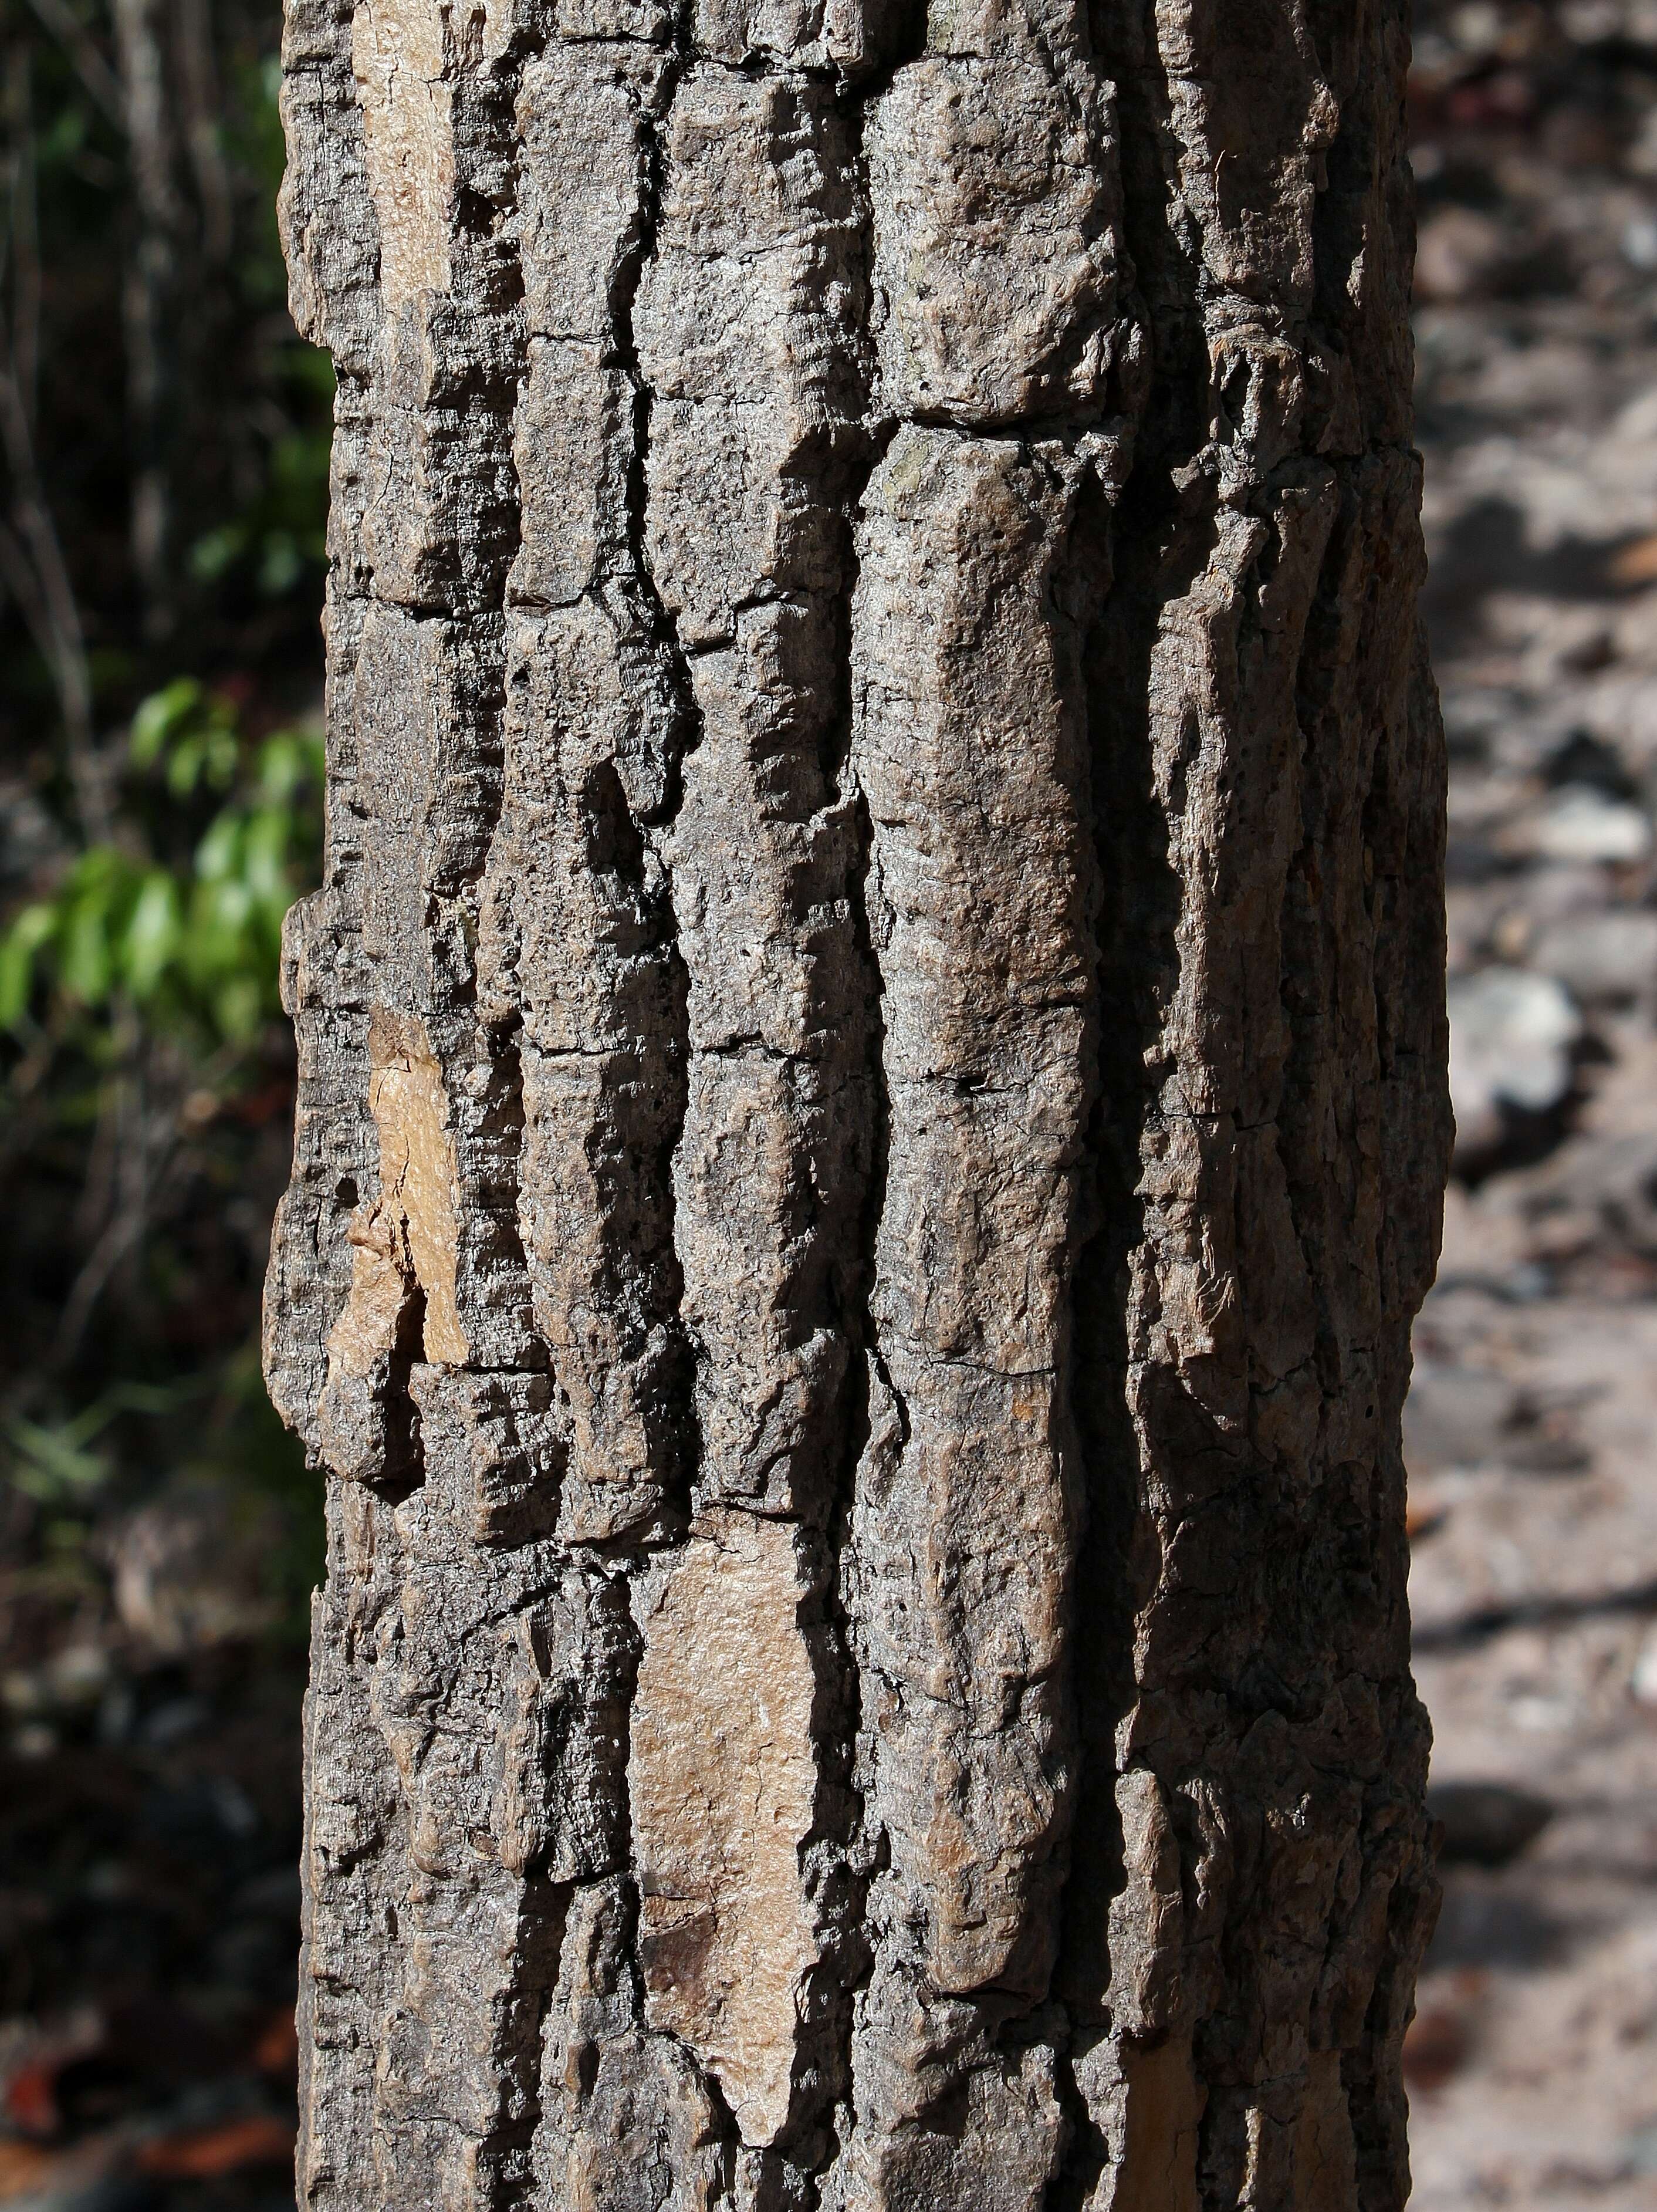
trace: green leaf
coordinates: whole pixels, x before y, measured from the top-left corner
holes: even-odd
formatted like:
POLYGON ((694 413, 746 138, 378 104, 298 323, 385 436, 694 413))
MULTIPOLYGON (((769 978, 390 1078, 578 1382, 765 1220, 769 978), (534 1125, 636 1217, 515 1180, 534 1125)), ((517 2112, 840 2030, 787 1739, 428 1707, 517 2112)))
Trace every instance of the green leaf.
POLYGON ((133 717, 130 745, 130 757, 141 768, 154 765, 165 751, 171 738, 200 709, 205 696, 202 685, 194 678, 179 678, 141 702, 133 717))
POLYGON ((264 740, 257 755, 258 788, 260 798, 270 803, 292 802, 304 788, 319 795, 325 781, 325 746, 321 734, 313 729, 278 731, 264 740))
POLYGON ((85 902, 72 913, 64 937, 60 977, 66 993, 86 1006, 101 1005, 106 998, 113 973, 107 908, 94 902, 85 902))
POLYGON ((197 847, 195 868, 199 879, 205 883, 225 881, 239 872, 245 817, 235 809, 228 809, 215 820, 197 847))
POLYGON ((56 904, 37 902, 21 909, 0 940, 0 1027, 15 1028, 27 1009, 33 977, 36 956, 52 939, 60 926, 60 913, 56 904))
POLYGON ((220 791, 228 790, 234 781, 240 761, 240 745, 229 710, 221 706, 219 721, 208 735, 204 756, 204 780, 211 788, 220 791))
POLYGON ((199 733, 182 738, 173 749, 167 763, 166 779, 168 790, 173 797, 182 799, 189 796, 196 787, 205 757, 206 741, 199 733))
POLYGON ((51 1428, 17 1417, 8 1425, 7 1440, 11 1448, 10 1480, 23 1494, 41 1504, 60 1504, 93 1493, 106 1481, 112 1468, 107 1455, 88 1449, 76 1433, 76 1423, 51 1428))
POLYGON ((247 882, 240 876, 224 878, 212 885, 212 907, 215 926, 234 946, 231 958, 240 958, 242 951, 241 938, 254 908, 254 896, 247 882))
POLYGON ((117 908, 122 889, 119 858, 106 848, 94 848, 85 855, 72 876, 62 934, 58 972, 64 990, 87 1006, 99 1006, 107 1000, 113 977, 113 936, 117 925, 117 908))
POLYGON ((258 1032, 264 1013, 258 981, 249 975, 236 975, 229 978, 215 995, 215 1008, 220 1028, 227 1038, 234 1042, 247 1042, 258 1032))
POLYGON ((281 899, 284 909, 292 895, 288 880, 288 859, 293 829, 292 813, 285 807, 263 807, 248 817, 243 857, 244 880, 253 895, 266 904, 281 899))
POLYGON ((199 582, 213 583, 226 574, 246 551, 248 534, 244 525, 230 524, 211 530, 197 539, 189 550, 189 564, 192 576, 199 582))
POLYGON ((245 1043, 277 1009, 281 925, 297 890, 314 879, 322 847, 321 795, 325 785, 325 751, 319 731, 289 727, 251 745, 241 738, 235 701, 184 676, 145 698, 131 721, 130 755, 137 765, 157 771, 175 799, 192 803, 210 789, 225 795, 186 866, 170 868, 155 851, 142 859, 146 835, 141 814, 123 823, 123 843, 84 850, 53 894, 0 928, 0 1030, 17 1028, 45 986, 75 1018, 56 1032, 100 1066, 118 1048, 108 1015, 118 987, 151 1028, 168 1030, 199 1050, 245 1043))
POLYGON ((150 999, 165 972, 179 954, 183 933, 182 904, 175 880, 166 871, 155 870, 143 882, 127 927, 123 949, 123 963, 126 981, 136 999, 142 1002, 150 999))
POLYGON ((256 757, 259 795, 268 803, 279 804, 291 799, 305 782, 312 768, 303 738, 297 732, 284 731, 275 733, 263 742, 256 757))

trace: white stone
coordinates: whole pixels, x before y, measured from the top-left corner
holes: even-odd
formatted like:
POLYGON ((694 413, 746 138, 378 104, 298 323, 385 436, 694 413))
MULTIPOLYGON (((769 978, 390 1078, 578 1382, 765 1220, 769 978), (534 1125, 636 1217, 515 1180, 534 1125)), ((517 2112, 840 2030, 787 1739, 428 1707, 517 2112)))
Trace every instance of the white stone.
POLYGON ((1570 1052, 1581 1033, 1581 1021, 1569 994, 1556 978, 1498 964, 1452 981, 1448 994, 1451 1036, 1450 1089, 1462 1146, 1492 1141, 1499 1131, 1500 1109, 1503 1105, 1541 1113, 1562 1101, 1571 1084, 1570 1052))
POLYGON ((1652 848, 1652 826, 1643 810, 1628 801, 1617 799, 1588 785, 1570 784, 1562 787, 1528 828, 1525 841, 1530 849, 1543 858, 1563 861, 1630 863, 1645 859, 1652 848))

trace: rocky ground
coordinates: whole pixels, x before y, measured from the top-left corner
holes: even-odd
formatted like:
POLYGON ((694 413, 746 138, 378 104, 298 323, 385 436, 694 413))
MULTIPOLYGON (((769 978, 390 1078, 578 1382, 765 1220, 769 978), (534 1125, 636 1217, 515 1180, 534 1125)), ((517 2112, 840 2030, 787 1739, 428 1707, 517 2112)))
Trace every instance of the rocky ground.
POLYGON ((1561 7, 1468 5, 1426 11, 1417 47, 1417 165, 1423 203, 1419 332, 1434 643, 1452 748, 1449 865, 1454 1082, 1460 1134, 1440 1282, 1420 1322, 1409 1422, 1418 1677, 1435 1722, 1446 1899, 1409 2051, 1417 2206, 1435 2212, 1472 2207, 1657 2206, 1657 9, 1648 0, 1586 0, 1561 7))
MULTIPOLYGON (((1409 1421, 1419 1679, 1433 1715, 1447 1901, 1408 2051, 1419 2208, 1657 2208, 1657 0, 1425 6, 1413 90, 1423 220, 1419 334, 1435 646, 1453 750, 1449 909, 1459 1149, 1441 1283, 1422 1316, 1409 1421)), ((0 1807, 0 2200, 32 2212, 271 2212, 289 2201, 298 1655, 253 1597, 260 1533, 184 1489, 113 1523, 57 1568, 0 1572, 4 1714, 15 1780, 0 1807)))

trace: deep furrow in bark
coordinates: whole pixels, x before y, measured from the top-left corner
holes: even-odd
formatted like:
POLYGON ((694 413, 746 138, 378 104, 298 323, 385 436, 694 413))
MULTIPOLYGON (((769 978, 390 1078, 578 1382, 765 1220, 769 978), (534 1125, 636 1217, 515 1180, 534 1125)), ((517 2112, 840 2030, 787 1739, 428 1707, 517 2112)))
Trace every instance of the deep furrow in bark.
POLYGON ((655 599, 640 541, 634 488, 644 418, 628 325, 634 271, 648 249, 654 109, 672 93, 671 56, 622 40, 553 41, 525 65, 518 108, 524 183, 517 216, 529 337, 526 376, 513 429, 524 541, 508 586, 509 659, 505 807, 491 858, 480 949, 483 994, 494 1018, 517 1023, 524 1111, 520 1209, 537 1324, 549 1346, 569 1441, 559 1531, 568 1542, 640 1543, 677 1524, 695 1456, 668 1164, 683 1110, 683 995, 668 880, 648 827, 671 811, 690 726, 683 666, 655 599), (580 164, 581 190, 556 188, 580 164))
MULTIPOLYGON (((729 2118, 688 2051, 647 2022, 638 1952, 637 1826, 628 1784, 641 1648, 631 1561, 682 1527, 696 1443, 670 1166, 685 1112, 685 979, 662 839, 679 803, 683 762, 699 738, 686 660, 650 569, 644 500, 652 407, 633 332, 636 289, 659 230, 659 131, 687 61, 658 10, 630 26, 626 10, 546 44, 526 68, 518 116, 525 152, 519 210, 531 355, 514 432, 525 546, 513 573, 515 713, 508 723, 507 829, 496 845, 483 951, 491 994, 519 1030, 525 1061, 525 1212, 537 1313, 550 1339, 568 1444, 556 1528, 561 1556, 605 1555, 585 1569, 616 1618, 607 1711, 561 1734, 536 1718, 547 1686, 529 1678, 524 1719, 560 1756, 525 1761, 535 1737, 502 1746, 502 1771, 554 1843, 560 1815, 581 1808, 595 1835, 531 1857, 559 1887, 566 1905, 555 1978, 539 2027, 529 2195, 536 2202, 632 2204, 652 2175, 620 2137, 645 2131, 670 2148, 674 2185, 685 2203, 712 2204, 729 2184, 729 2118), (587 1772, 568 1771, 585 1745, 587 1772), (579 168, 580 191, 557 189, 579 168)), ((586 1663, 582 1645, 549 1635, 549 1655, 586 1663)))
POLYGON ((646 2018, 694 2052, 733 2114, 737 2201, 798 2195, 829 2152, 828 2111, 842 2094, 845 1996, 855 1904, 845 1667, 831 1608, 835 1565, 828 1539, 851 1415, 857 1231, 867 1175, 866 980, 853 923, 855 821, 830 772, 845 624, 846 503, 855 477, 867 380, 857 181, 835 85, 774 51, 752 71, 699 53, 665 121, 661 216, 634 304, 641 378, 652 398, 646 526, 652 575, 689 657, 701 733, 664 842, 688 983, 688 1102, 675 1161, 676 1235, 696 1359, 700 1457, 689 1539, 641 1579, 645 1653, 633 1715, 632 1778, 646 2018))
MULTIPOLYGON (((549 1707, 602 1702, 618 1660, 592 1607, 544 1552, 562 1449, 518 1231, 517 1061, 479 1026, 474 957, 483 879, 502 798, 506 578, 519 536, 509 433, 523 353, 519 271, 504 226, 513 200, 518 59, 497 24, 377 17, 359 7, 352 46, 379 227, 383 329, 374 368, 385 463, 363 511, 362 539, 370 599, 356 675, 367 814, 385 841, 365 874, 365 945, 376 984, 368 1036, 380 1204, 358 1244, 366 1260, 334 1330, 319 1423, 325 1447, 337 1435, 364 1471, 355 1370, 398 1279, 422 1315, 421 1358, 409 1375, 424 1480, 390 1516, 398 1554, 397 1603, 384 1614, 366 1693, 399 1777, 406 1856, 396 1899, 403 1972, 389 1982, 374 2039, 374 2156, 379 2192, 501 2212, 526 2200, 537 2094, 537 2034, 557 1960, 559 1856, 614 1857, 616 1837, 541 1836, 502 1780, 513 1753, 513 1685, 523 1669, 549 1707), (405 76, 410 33, 434 40, 450 89, 434 142, 422 92, 405 76)), ((555 1774, 567 1832, 593 1788, 578 1726, 555 1774)))

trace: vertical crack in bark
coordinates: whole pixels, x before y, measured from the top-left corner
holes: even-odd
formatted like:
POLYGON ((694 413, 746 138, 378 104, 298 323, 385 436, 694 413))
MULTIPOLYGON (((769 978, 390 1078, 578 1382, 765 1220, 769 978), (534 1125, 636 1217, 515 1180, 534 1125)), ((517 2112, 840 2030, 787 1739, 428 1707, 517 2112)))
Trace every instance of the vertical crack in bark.
POLYGON ((667 781, 659 807, 640 817, 641 836, 662 874, 662 897, 671 973, 673 1110, 653 1164, 664 1197, 663 1243, 673 1263, 669 1328, 676 1340, 671 1358, 673 1385, 684 1399, 675 1417, 683 1434, 679 1483, 693 1481, 701 1448, 694 1387, 696 1352, 683 1316, 683 1268, 679 1252, 674 1169, 689 1110, 688 982, 671 862, 663 853, 683 803, 686 761, 702 742, 703 723, 677 622, 659 589, 651 561, 648 529, 649 476, 654 393, 641 365, 634 326, 639 284, 658 249, 663 189, 664 134, 691 55, 684 3, 671 16, 672 52, 645 122, 645 160, 637 235, 621 264, 610 304, 618 357, 633 397, 633 441, 625 477, 628 558, 651 635, 662 658, 675 732, 666 756, 667 781))
MULTIPOLYGON (((868 489, 897 429, 892 423, 873 430, 846 507, 847 583, 840 613, 837 732, 833 769, 835 799, 849 810, 856 836, 847 893, 852 937, 866 992, 863 1073, 866 1102, 867 1174, 838 1304, 841 1326, 851 1353, 850 1414, 845 1425, 828 1534, 832 1562, 825 1593, 841 1695, 824 1716, 822 1741, 832 1746, 835 1720, 846 1804, 846 1855, 840 1873, 844 1904, 835 1966, 840 1980, 831 2063, 826 2069, 836 2101, 826 2187, 835 2189, 856 2125, 852 2100, 856 2023, 876 1958, 867 1931, 868 1889, 877 1868, 878 1844, 869 1818, 868 1786, 873 1756, 870 1714, 865 1705, 860 1625, 864 1599, 855 1523, 859 1472, 876 1445, 875 1425, 887 1395, 896 1404, 900 1431, 907 1437, 907 1414, 895 1398, 880 1350, 873 1303, 880 1224, 884 1210, 891 1107, 884 1080, 884 1007, 873 933, 873 826, 853 769, 855 711, 852 658, 852 618, 859 578, 857 542, 868 489)), ((858 102, 852 117, 866 266, 870 226, 861 128, 867 102, 858 102)))
MULTIPOLYGON (((516 1788, 543 1822, 585 1809, 604 1846, 554 1850, 554 1871, 572 1883, 557 1986, 545 2017, 531 2161, 538 2200, 631 2206, 653 2162, 638 2158, 640 2134, 653 2133, 668 2156, 648 2200, 711 2205, 728 2181, 730 2121, 688 2052, 646 2025, 638 1954, 637 1834, 627 1782, 640 1655, 628 1565, 678 1527, 695 1456, 689 1364, 682 1322, 671 1164, 684 1114, 684 980, 663 842, 696 727, 685 659, 649 565, 645 499, 652 404, 632 329, 637 285, 656 244, 661 115, 670 111, 686 56, 604 35, 551 41, 526 72, 519 116, 527 165, 520 215, 531 347, 515 440, 526 528, 512 586, 518 709, 509 726, 512 813, 485 933, 495 994, 522 1030, 529 1243, 568 1438, 557 1535, 576 1559, 596 1545, 609 1564, 589 1566, 626 1623, 609 1680, 608 1720, 584 1732, 604 1759, 580 1787, 568 1747, 521 1772, 516 1788)), ((531 1728, 543 1693, 531 1680, 525 1712, 531 1728)), ((505 1765, 522 1769, 525 1745, 508 1741, 505 1765)))
POLYGON ((639 514, 640 445, 649 419, 629 331, 632 290, 650 242, 653 111, 671 96, 677 64, 647 46, 553 40, 525 68, 519 114, 525 184, 519 215, 530 337, 528 367, 513 435, 525 528, 511 580, 506 818, 495 846, 481 946, 486 997, 496 1019, 517 1023, 524 1107, 522 1229, 537 1322, 550 1345, 569 1445, 560 1529, 569 1542, 639 1545, 676 1525, 694 1456, 669 1164, 683 1108, 683 991, 668 881, 653 827, 670 817, 691 714, 682 659, 651 581, 639 514))
POLYGON ((781 53, 750 70, 708 51, 707 26, 663 128, 664 191, 633 314, 641 379, 652 395, 646 542, 654 583, 687 653, 701 733, 664 837, 688 987, 688 1100, 674 1167, 684 1313, 698 1349, 697 1405, 702 1446, 689 1541, 649 1578, 632 1766, 641 1887, 640 1949, 649 2018, 694 2050, 733 2112, 737 2194, 800 2188, 829 2154, 828 2110, 844 2093, 845 1986, 854 1971, 856 1890, 844 1655, 835 1618, 833 1528, 853 1406, 858 1224, 868 1169, 867 980, 854 927, 855 807, 836 784, 850 501, 863 443, 865 274, 853 149, 834 83, 781 53), (760 1817, 687 1819, 684 1802, 744 1805, 754 1792, 760 1817), (686 1625, 701 1620, 720 1657, 685 1668, 686 1625))
POLYGON ((637 233, 619 265, 610 307, 617 358, 632 396, 632 441, 626 468, 625 501, 628 561, 647 627, 662 660, 675 735, 667 750, 665 786, 658 806, 640 817, 640 835, 661 874, 673 1024, 671 1053, 676 1094, 652 1168, 662 1190, 664 1249, 672 1256, 671 1316, 666 1325, 675 1337, 672 1382, 685 1401, 676 1419, 683 1426, 679 1481, 692 1481, 701 1449, 694 1389, 696 1349, 683 1321, 683 1267, 679 1255, 674 1169, 689 1109, 687 982, 671 867, 662 849, 682 805, 686 758, 702 741, 702 720, 677 620, 657 586, 650 556, 648 526, 649 470, 654 394, 640 361, 634 319, 640 283, 658 248, 664 179, 664 133, 691 55, 685 0, 671 15, 671 52, 643 121, 644 161, 637 233))

